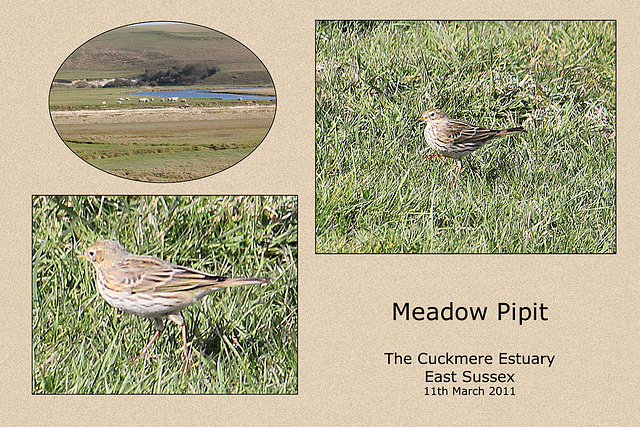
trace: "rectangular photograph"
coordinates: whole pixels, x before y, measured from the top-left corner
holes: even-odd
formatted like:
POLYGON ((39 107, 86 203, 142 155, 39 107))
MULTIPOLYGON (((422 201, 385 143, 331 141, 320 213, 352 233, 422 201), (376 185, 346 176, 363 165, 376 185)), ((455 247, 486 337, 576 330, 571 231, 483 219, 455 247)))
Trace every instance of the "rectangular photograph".
POLYGON ((316 21, 315 113, 316 121, 316 253, 376 253, 607 254, 616 253, 616 21, 316 21))
POLYGON ((32 201, 32 298, 33 394, 297 394, 298 319, 297 314, 297 196, 75 196, 33 196, 32 201))

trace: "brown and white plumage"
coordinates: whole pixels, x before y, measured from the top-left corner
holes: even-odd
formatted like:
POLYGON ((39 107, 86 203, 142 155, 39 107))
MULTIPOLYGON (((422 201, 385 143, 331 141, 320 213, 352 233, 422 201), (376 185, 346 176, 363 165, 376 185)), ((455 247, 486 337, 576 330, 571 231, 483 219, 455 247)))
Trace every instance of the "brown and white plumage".
POLYGON ((157 332, 141 353, 141 356, 145 354, 158 337, 164 328, 163 318, 167 317, 182 328, 184 355, 187 359, 186 327, 180 311, 210 293, 224 288, 243 285, 270 283, 271 278, 266 277, 244 278, 234 279, 211 274, 194 269, 173 264, 152 256, 143 256, 131 254, 119 242, 111 240, 100 240, 87 248, 83 255, 79 257, 92 263, 96 271, 96 282, 99 293, 110 305, 126 312, 153 319, 157 332))
POLYGON ((468 124, 461 121, 449 118, 445 113, 437 109, 433 109, 423 113, 417 120, 426 122, 424 133, 424 138, 431 149, 436 152, 430 157, 443 156, 458 159, 458 175, 460 174, 462 163, 461 159, 479 148, 492 139, 497 137, 520 133, 525 131, 522 127, 518 127, 506 129, 495 130, 468 124))

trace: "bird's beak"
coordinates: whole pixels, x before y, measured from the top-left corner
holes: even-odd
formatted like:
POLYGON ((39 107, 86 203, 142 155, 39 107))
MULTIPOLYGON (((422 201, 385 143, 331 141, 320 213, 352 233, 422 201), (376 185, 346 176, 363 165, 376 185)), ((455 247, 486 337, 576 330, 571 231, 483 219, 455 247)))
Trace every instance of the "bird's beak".
POLYGON ((416 120, 419 121, 424 121, 427 119, 424 117, 420 117, 416 120))
POLYGON ((82 254, 78 255, 77 254, 77 258, 82 259, 86 261, 87 259, 86 255, 82 254))

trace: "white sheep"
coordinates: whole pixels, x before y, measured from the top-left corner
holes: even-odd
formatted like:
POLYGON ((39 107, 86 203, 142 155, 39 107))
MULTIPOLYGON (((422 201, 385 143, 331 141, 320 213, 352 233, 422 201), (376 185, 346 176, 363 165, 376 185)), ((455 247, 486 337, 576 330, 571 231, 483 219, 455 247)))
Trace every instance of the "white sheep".
POLYGON ((186 102, 186 99, 181 99, 180 102, 186 102))
POLYGON ((101 102, 102 105, 106 105, 107 103, 104 101, 101 102))
POLYGON ((117 104, 122 104, 122 102, 123 101, 119 100, 115 102, 117 102, 117 104))
POLYGON ((128 97, 127 97, 124 99, 128 101, 131 99, 128 97))

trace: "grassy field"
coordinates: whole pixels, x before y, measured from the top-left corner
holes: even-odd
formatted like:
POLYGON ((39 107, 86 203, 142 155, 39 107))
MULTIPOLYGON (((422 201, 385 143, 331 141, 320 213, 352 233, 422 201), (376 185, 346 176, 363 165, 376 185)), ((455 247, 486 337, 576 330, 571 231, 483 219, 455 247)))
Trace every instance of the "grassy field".
POLYGON ((32 281, 33 363, 33 393, 40 394, 288 394, 297 393, 297 203, 296 197, 203 197, 35 196, 33 200, 33 266, 32 281), (154 332, 149 320, 122 313, 108 305, 96 292, 94 267, 75 257, 91 243, 104 238, 117 239, 134 253, 154 255, 179 264, 232 277, 272 276, 275 280, 269 285, 240 287, 212 293, 183 312, 193 353, 191 370, 182 373, 180 329, 169 322, 152 353, 155 357, 132 362, 154 332))
POLYGON ((274 88, 250 88, 242 89, 234 88, 224 92, 228 93, 249 95, 268 96, 275 96, 275 92, 274 88))
MULTIPOLYGON (((58 85, 53 85, 50 91, 49 105, 51 111, 86 109, 97 109, 104 108, 102 102, 106 102, 106 107, 119 109, 179 106, 180 104, 161 101, 162 97, 153 97, 154 101, 143 103, 138 102, 138 98, 144 97, 151 98, 147 95, 143 96, 128 93, 143 92, 154 90, 137 87, 129 88, 85 88, 81 89, 58 85), (123 100, 121 104, 117 104, 118 98, 126 98, 130 100, 123 100)), ((193 106, 231 106, 246 105, 250 103, 265 105, 275 105, 275 100, 225 100, 210 98, 189 98, 188 103, 193 106)), ((219 89, 225 86, 205 87, 198 86, 170 86, 154 89, 156 90, 184 90, 207 89, 219 89)), ((265 89, 258 95, 275 96, 275 89, 265 89)), ((243 90, 252 93, 260 91, 260 89, 248 89, 243 90)), ((242 89, 235 89, 228 92, 243 93, 242 89)))
POLYGON ((228 120, 167 121, 135 123, 113 123, 57 125, 56 128, 67 144, 79 157, 103 171, 127 178, 141 181, 164 182, 186 181, 214 174, 235 164, 251 153, 264 138, 271 123, 271 119, 239 120, 228 120))
POLYGON ((615 22, 424 22, 319 21, 316 28, 316 250, 321 253, 612 253, 616 252, 615 22), (495 140, 466 158, 460 178, 450 172, 455 161, 426 160, 428 149, 422 135, 424 125, 415 120, 429 108, 440 108, 452 117, 493 129, 523 125, 528 133, 495 140))

